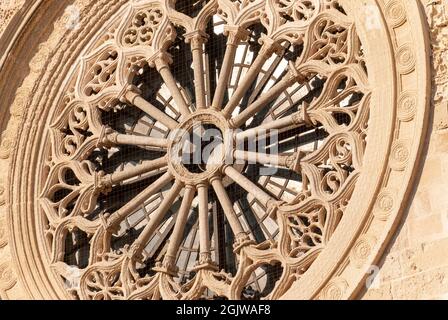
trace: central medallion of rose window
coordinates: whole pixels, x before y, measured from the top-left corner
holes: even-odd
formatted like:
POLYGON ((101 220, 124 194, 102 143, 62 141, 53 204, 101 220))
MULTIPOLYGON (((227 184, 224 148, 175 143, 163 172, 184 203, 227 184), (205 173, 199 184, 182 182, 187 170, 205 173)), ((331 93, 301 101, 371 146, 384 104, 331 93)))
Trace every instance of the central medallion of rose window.
POLYGON ((198 182, 205 182, 222 171, 227 158, 230 165, 233 161, 230 158, 233 147, 233 137, 227 119, 219 112, 211 110, 199 110, 191 115, 175 129, 171 138, 171 143, 168 149, 169 165, 170 169, 174 172, 177 178, 187 184, 194 185, 198 182))

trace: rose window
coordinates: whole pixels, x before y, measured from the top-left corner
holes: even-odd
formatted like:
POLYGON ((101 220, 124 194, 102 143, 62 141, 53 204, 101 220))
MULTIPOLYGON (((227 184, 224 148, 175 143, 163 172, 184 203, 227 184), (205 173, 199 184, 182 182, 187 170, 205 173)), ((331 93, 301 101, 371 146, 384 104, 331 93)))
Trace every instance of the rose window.
POLYGON ((354 22, 338 2, 333 0, 234 0, 200 1, 171 1, 169 6, 160 1, 133 1, 117 12, 105 27, 106 31, 91 40, 73 67, 57 108, 52 114, 46 133, 39 202, 42 213, 41 223, 51 267, 65 289, 76 299, 276 299, 282 297, 296 280, 303 276, 326 247, 343 216, 361 172, 368 139, 371 94, 364 52, 354 22))

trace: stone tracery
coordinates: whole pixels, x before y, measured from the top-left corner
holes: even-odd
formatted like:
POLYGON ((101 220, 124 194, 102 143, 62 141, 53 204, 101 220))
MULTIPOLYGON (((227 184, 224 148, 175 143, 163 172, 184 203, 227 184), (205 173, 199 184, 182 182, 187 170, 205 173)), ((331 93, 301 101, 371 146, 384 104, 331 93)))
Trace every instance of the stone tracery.
POLYGON ((52 248, 52 262, 62 277, 66 278, 67 252, 75 247, 67 239, 84 242, 89 258, 82 264, 78 258, 78 272, 82 275, 76 295, 84 299, 133 298, 196 299, 209 295, 236 299, 261 296, 262 292, 249 293, 247 282, 257 268, 276 264, 282 268, 266 297, 279 298, 288 288, 291 277, 305 271, 328 241, 337 226, 362 166, 369 115, 369 91, 366 71, 362 63, 362 50, 353 24, 334 1, 264 1, 236 2, 222 0, 209 2, 194 18, 154 1, 142 1, 131 4, 113 38, 91 49, 82 62, 73 98, 52 125, 51 135, 54 147, 50 155, 51 163, 41 202, 49 223, 48 235, 52 248), (309 150, 295 147, 287 153, 264 155, 243 150, 225 150, 244 166, 219 165, 200 173, 188 172, 170 150, 178 149, 177 137, 168 134, 178 128, 192 130, 191 121, 207 122, 220 128, 223 133, 236 128, 243 129, 230 144, 254 138, 264 129, 278 129, 294 137, 299 129, 304 134, 318 130, 316 145, 309 150), (257 241, 253 230, 244 225, 226 188, 234 183, 268 213, 271 228, 278 228, 269 240, 257 241), (259 164, 280 166, 301 177, 298 189, 288 199, 275 195, 268 187, 247 177, 247 162, 254 158, 259 164), (101 162, 92 161, 94 153, 111 151, 125 145, 146 148, 168 154, 115 172, 103 172, 101 162), (236 261, 233 273, 226 267, 219 273, 219 245, 209 237, 218 230, 209 228, 210 205, 213 198, 217 201, 231 230, 236 261), (125 112, 132 104, 149 116, 162 135, 147 135, 119 132, 106 122, 107 114, 125 112), (214 92, 210 89, 210 79, 204 61, 214 52, 206 52, 214 42, 206 32, 214 16, 223 19, 227 45, 214 92), (170 50, 180 36, 191 49, 194 80, 193 92, 188 95, 170 66, 176 58, 170 50), (117 247, 113 240, 123 227, 123 221, 134 214, 146 200, 155 196, 160 197, 159 205, 149 213, 149 220, 135 236, 130 235, 131 229, 123 234, 129 239, 128 245, 117 247), (150 184, 126 204, 114 212, 101 208, 113 199, 111 192, 143 175, 154 176, 150 184), (187 222, 196 216, 198 220, 199 246, 195 264, 179 271, 180 253, 187 222), (148 100, 141 82, 135 80, 146 72, 160 78, 171 107, 176 113, 160 107, 160 100, 148 100), (240 69, 244 74, 233 91, 228 88, 236 68, 237 50, 247 47, 245 39, 259 42, 259 52, 251 65, 240 69), (158 242, 158 258, 148 256, 147 248, 161 228, 169 228, 168 242, 158 242), (271 85, 259 79, 259 73, 267 67, 278 74, 271 85), (246 93, 254 82, 266 88, 248 102, 244 102, 246 93), (295 90, 288 103, 272 104, 289 90, 295 90), (167 227, 166 214, 174 204, 172 223, 167 227), (308 86, 309 93, 299 95, 296 90, 308 86), (178 271, 191 274, 181 282, 178 271), (263 28, 261 34, 251 28, 257 24, 263 28), (267 107, 269 116, 257 118, 267 107))
MULTIPOLYGON (((425 79, 422 32, 405 32, 422 28, 414 1, 359 2, 348 0, 315 2, 305 1, 281 1, 268 6, 266 1, 196 1, 191 6, 180 0, 167 6, 153 1, 76 1, 85 28, 68 31, 57 23, 51 38, 40 50, 13 106, 9 130, 2 135, 2 163, 11 163, 11 178, 1 177, 0 220, 5 220, 5 232, 0 232, 0 255, 10 269, 12 282, 0 280, 0 297, 10 297, 22 291, 30 297, 69 297, 67 291, 79 298, 179 299, 217 296, 246 299, 287 297, 292 298, 351 298, 360 288, 366 265, 372 265, 392 233, 414 167, 424 119, 425 79), (233 141, 251 141, 266 128, 287 128, 280 131, 280 150, 265 154, 236 148, 229 153, 244 166, 224 166, 198 184, 188 214, 185 209, 193 192, 174 168, 169 168, 170 133, 189 119, 197 117, 198 110, 227 114, 222 127, 244 128, 233 141), (152 44, 126 46, 124 35, 134 16, 155 9, 159 13, 143 38, 152 44), (160 221, 156 221, 141 238, 148 246, 136 242, 164 200, 174 195, 177 188, 183 189, 160 221), (271 170, 274 162, 281 174, 259 174, 259 168, 271 170), (364 16, 366 12, 383 16, 384 25, 364 16), (339 11, 337 24, 325 14, 327 10, 339 11), (226 215, 216 193, 221 197, 234 214, 226 215), (182 238, 175 221, 185 221, 185 232, 182 238), (14 138, 14 126, 20 118, 25 120, 14 138), (246 165, 247 161, 259 155, 258 164, 246 165), (398 77, 390 78, 396 64, 398 77), (239 236, 235 239, 229 220, 239 236), (48 241, 29 242, 44 237, 48 241), (238 233, 238 222, 245 233, 238 233), (178 258, 172 259, 177 246, 178 258), (396 120, 390 112, 396 108, 396 120), (390 35, 382 32, 389 26, 390 35), (209 254, 200 248, 210 248, 209 254)), ((208 169, 205 164, 184 167, 193 174, 208 169)), ((134 40, 135 28, 126 35, 134 40)))

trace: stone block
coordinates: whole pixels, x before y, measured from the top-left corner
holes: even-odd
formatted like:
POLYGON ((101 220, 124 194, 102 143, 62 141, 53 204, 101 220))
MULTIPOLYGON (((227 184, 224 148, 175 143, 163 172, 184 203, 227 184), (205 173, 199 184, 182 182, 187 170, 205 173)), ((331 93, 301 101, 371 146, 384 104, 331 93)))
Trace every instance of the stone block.
POLYGON ((436 296, 441 296, 448 291, 448 266, 442 267, 418 273, 412 276, 394 281, 391 283, 392 298, 401 300, 430 299, 436 296))
POLYGON ((389 282, 392 280, 398 279, 402 277, 403 276, 403 272, 400 259, 401 252, 392 252, 394 253, 389 253, 387 254, 383 264, 382 265, 380 271, 380 281, 381 283, 385 282, 389 282))
POLYGON ((433 240, 443 238, 444 234, 445 234, 444 225, 442 221, 442 216, 439 214, 433 214, 420 218, 412 219, 409 224, 410 238, 412 246, 433 240))
POLYGON ((368 290, 362 298, 364 300, 392 300, 393 298, 391 288, 391 283, 389 282, 385 282, 387 283, 382 283, 380 287, 376 288, 372 288, 368 290))

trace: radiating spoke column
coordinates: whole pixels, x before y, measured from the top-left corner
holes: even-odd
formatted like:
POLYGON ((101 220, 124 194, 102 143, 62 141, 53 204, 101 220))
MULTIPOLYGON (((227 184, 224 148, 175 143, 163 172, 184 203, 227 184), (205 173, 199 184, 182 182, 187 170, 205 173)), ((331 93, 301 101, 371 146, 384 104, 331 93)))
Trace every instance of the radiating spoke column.
POLYGON ((206 94, 204 74, 204 52, 203 48, 209 37, 204 33, 200 31, 196 31, 185 36, 186 38, 186 42, 190 44, 193 58, 194 80, 195 89, 196 105, 197 109, 201 109, 206 108, 206 94))
POLYGON ((232 114, 236 107, 237 107, 251 85, 259 74, 265 62, 271 57, 274 52, 280 52, 284 49, 282 46, 271 39, 265 37, 263 45, 255 60, 251 65, 242 81, 239 83, 237 88, 227 105, 223 111, 224 117, 230 118, 232 114))
MULTIPOLYGON (((145 163, 110 174, 107 174, 103 171, 95 172, 85 184, 81 184, 82 188, 81 194, 90 195, 90 201, 97 198, 100 194, 107 195, 114 189, 112 188, 130 179, 138 177, 146 173, 154 172, 155 174, 162 173, 162 170, 156 171, 167 166, 167 156, 154 160, 145 162, 145 163)), ((93 203, 89 204, 93 206, 93 203)))
POLYGON ((236 183, 253 196, 264 206, 266 207, 270 216, 275 215, 278 208, 281 202, 271 196, 263 190, 260 187, 231 166, 225 166, 224 173, 236 183))
POLYGON ((311 126, 312 124, 307 111, 308 106, 305 102, 301 107, 300 111, 288 116, 272 121, 263 124, 254 128, 249 129, 245 131, 239 132, 236 135, 236 139, 238 143, 246 139, 250 139, 254 138, 261 139, 265 137, 272 131, 276 130, 280 131, 292 129, 297 127, 306 126, 311 126))
POLYGON ((192 113, 186 102, 170 69, 169 65, 171 61, 171 57, 166 53, 160 53, 155 59, 150 62, 150 65, 154 66, 157 70, 161 76, 163 80, 171 94, 179 110, 183 117, 187 117, 187 116, 192 113))
POLYGON ((169 184, 174 178, 170 173, 166 173, 154 182, 148 187, 117 211, 112 214, 109 218, 104 217, 105 221, 104 220, 106 229, 112 228, 116 226, 128 216, 132 214, 146 201, 169 184))
POLYGON ((129 145, 167 149, 169 144, 169 140, 167 139, 144 136, 129 134, 122 134, 113 130, 112 128, 108 127, 104 127, 101 134, 99 138, 99 145, 102 146, 108 147, 120 145, 129 145))
POLYGON ((287 168, 295 172, 300 172, 301 168, 300 164, 302 159, 306 154, 305 152, 299 151, 293 154, 287 155, 272 155, 264 153, 252 152, 240 150, 234 150, 234 160, 240 160, 245 161, 251 164, 259 163, 260 164, 273 166, 287 168))
POLYGON ((154 234, 155 230, 159 227, 161 222, 176 199, 180 194, 183 187, 183 183, 176 181, 159 206, 150 216, 150 220, 132 246, 130 250, 131 257, 139 258, 141 254, 148 242, 154 234))
POLYGON ((229 224, 235 237, 235 241, 234 248, 237 253, 242 247, 243 247, 252 243, 249 238, 247 234, 244 230, 242 225, 238 218, 238 217, 234 210, 233 205, 227 193, 223 184, 220 176, 216 176, 211 179, 211 183, 229 224))
POLYGON ((232 127, 236 128, 240 127, 248 120, 255 115, 260 111, 267 105, 277 98, 287 89, 297 82, 302 83, 305 81, 305 77, 299 73, 295 70, 294 66, 290 66, 289 71, 279 82, 258 98, 255 102, 250 105, 233 119, 230 119, 230 123, 232 127))
POLYGON ((249 35, 248 31, 239 26, 224 26, 224 33, 227 37, 227 43, 226 50, 221 69, 213 100, 212 107, 217 110, 221 110, 223 101, 224 101, 225 93, 227 91, 230 78, 233 68, 235 58, 238 46, 239 43, 247 39, 249 35))
POLYGON ((103 177, 102 180, 105 183, 111 186, 127 180, 158 169, 162 168, 166 166, 168 157, 166 156, 158 159, 149 161, 130 168, 127 168, 122 171, 110 174, 103 177))
POLYGON ((150 116, 164 125, 169 129, 173 130, 177 127, 178 123, 177 121, 170 117, 162 111, 160 110, 149 102, 144 99, 139 93, 137 88, 129 90, 125 93, 124 100, 129 103, 135 106, 146 113, 150 116))
POLYGON ((216 269, 216 265, 213 264, 211 256, 210 245, 209 215, 208 183, 201 183, 196 187, 198 188, 199 204, 199 227, 200 247, 200 251, 199 264, 198 268, 207 268, 216 269))
POLYGON ((188 217, 191 210, 191 205, 193 201, 195 195, 196 189, 194 186, 188 185, 185 188, 185 192, 183 198, 182 203, 176 218, 175 225, 174 229, 169 240, 168 248, 165 256, 163 261, 163 265, 155 269, 155 271, 163 272, 175 276, 177 275, 176 260, 180 245, 183 239, 185 229, 188 217))

